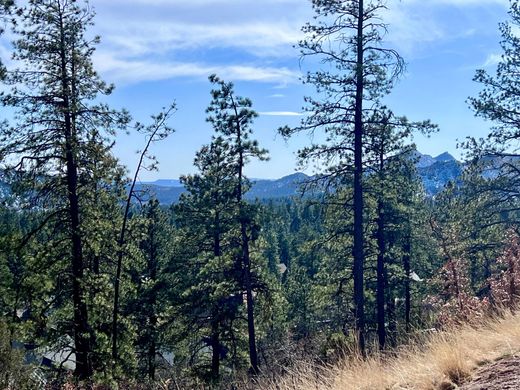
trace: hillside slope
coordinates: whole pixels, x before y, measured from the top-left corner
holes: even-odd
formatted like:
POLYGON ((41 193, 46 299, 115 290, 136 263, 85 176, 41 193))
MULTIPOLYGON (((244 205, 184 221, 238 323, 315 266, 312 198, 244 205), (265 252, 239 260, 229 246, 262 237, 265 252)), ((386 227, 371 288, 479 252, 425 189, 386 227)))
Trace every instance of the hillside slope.
POLYGON ((390 389, 445 390, 460 388, 467 390, 500 389, 519 389, 519 370, 520 364, 517 359, 501 360, 505 357, 510 357, 520 352, 520 315, 508 315, 504 318, 486 321, 479 326, 468 326, 449 332, 436 332, 419 340, 413 345, 402 349, 393 356, 379 356, 366 361, 353 359, 348 360, 334 368, 317 370, 312 366, 303 364, 285 377, 274 380, 266 379, 259 384, 257 389, 268 390, 382 390, 390 389), (487 383, 487 387, 477 387, 487 383), (505 372, 509 377, 503 378, 505 372))

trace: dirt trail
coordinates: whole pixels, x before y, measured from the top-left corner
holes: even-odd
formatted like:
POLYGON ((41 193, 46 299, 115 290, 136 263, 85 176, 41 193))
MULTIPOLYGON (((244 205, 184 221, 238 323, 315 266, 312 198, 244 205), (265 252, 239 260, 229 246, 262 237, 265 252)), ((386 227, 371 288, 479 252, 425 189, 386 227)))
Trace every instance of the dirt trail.
POLYGON ((482 367, 473 374, 470 382, 460 387, 460 390, 520 390, 520 357, 510 357, 482 367))

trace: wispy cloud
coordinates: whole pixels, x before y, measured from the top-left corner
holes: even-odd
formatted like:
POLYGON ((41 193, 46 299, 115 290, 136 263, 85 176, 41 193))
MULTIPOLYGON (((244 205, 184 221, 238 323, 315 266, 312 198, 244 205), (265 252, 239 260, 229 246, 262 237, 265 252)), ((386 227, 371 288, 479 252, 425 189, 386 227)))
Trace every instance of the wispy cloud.
POLYGON ((301 26, 306 18, 302 17, 302 9, 310 9, 310 3, 300 0, 264 0, 260 2, 248 0, 147 0, 90 0, 97 11, 96 29, 102 37, 102 42, 96 55, 96 65, 105 77, 118 82, 133 83, 182 77, 191 78, 205 77, 214 72, 230 80, 272 83, 278 86, 286 86, 298 81, 297 61, 287 62, 298 55, 298 51, 292 47, 302 38, 301 26))
MULTIPOLYGON (((192 6, 211 5, 236 4, 237 0, 171 0, 111 0, 111 2, 116 3, 128 5, 131 4, 156 5, 188 5, 192 6)), ((263 3, 270 4, 292 4, 301 2, 303 0, 262 0, 263 3)), ((254 4, 257 1, 253 0, 243 0, 241 2, 254 4)))
POLYGON ((502 59, 502 56, 503 55, 494 53, 489 55, 482 66, 485 67, 492 67, 497 65, 502 59))
POLYGON ((441 26, 439 26, 437 22, 430 14, 406 5, 396 3, 391 9, 390 7, 384 16, 385 21, 390 25, 388 40, 400 50, 408 54, 425 43, 439 41, 445 37, 445 33, 441 26))
POLYGON ((266 116, 303 116, 304 114, 302 113, 290 111, 270 111, 266 112, 259 112, 259 115, 266 116))
MULTIPOLYGON (((90 0, 98 11, 96 23, 103 40, 99 50, 97 65, 113 79, 129 83, 178 77, 201 77, 213 72, 217 72, 231 79, 275 83, 279 86, 287 86, 297 80, 297 61, 298 51, 292 47, 302 38, 301 26, 312 17, 311 2, 301 0, 192 0, 90 0)), ((434 10, 451 6, 464 7, 495 4, 507 6, 508 0, 403 0, 389 2, 389 10, 383 17, 390 25, 388 41, 408 58, 415 50, 424 48, 426 44, 453 38, 455 29, 440 20, 434 10)))
POLYGON ((180 77, 205 78, 213 73, 217 73, 227 80, 266 82, 281 84, 292 83, 297 82, 299 74, 291 69, 250 65, 217 65, 192 62, 182 63, 183 62, 135 60, 119 59, 108 53, 99 52, 94 55, 94 59, 96 66, 100 73, 112 80, 124 83, 132 83, 138 81, 156 81, 180 77))
POLYGON ((138 56, 152 53, 163 54, 178 50, 190 50, 220 48, 236 48, 258 57, 283 57, 295 55, 296 51, 292 49, 292 45, 296 44, 301 37, 300 29, 288 23, 270 23, 264 22, 236 24, 209 24, 187 23, 165 23, 133 21, 123 24, 107 25, 101 26, 105 32, 105 41, 126 56, 138 56))
MULTIPOLYGON (((487 7, 478 13, 482 18, 489 9, 499 10, 505 10, 509 4, 509 0, 402 0, 398 2, 392 2, 383 17, 384 21, 390 25, 388 39, 394 46, 408 56, 419 50, 424 50, 426 44, 430 44, 470 37, 482 32, 481 29, 467 28, 467 20, 459 20, 455 23, 452 15, 457 15, 461 18, 465 18, 467 14, 466 8, 487 7)), ((491 26, 494 30, 497 26, 491 26)), ((473 16, 477 14, 472 12, 473 16)))

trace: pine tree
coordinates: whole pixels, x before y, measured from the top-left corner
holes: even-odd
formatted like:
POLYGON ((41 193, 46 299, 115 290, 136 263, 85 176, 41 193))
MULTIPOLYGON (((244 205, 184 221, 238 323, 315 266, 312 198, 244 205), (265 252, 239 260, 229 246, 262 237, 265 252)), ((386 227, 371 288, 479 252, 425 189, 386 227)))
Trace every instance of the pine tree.
POLYGON ((206 340, 212 352, 209 374, 209 381, 217 382, 220 377, 222 355, 225 349, 236 350, 234 338, 234 323, 236 319, 241 299, 240 289, 235 280, 236 268, 233 260, 234 250, 237 244, 235 219, 236 203, 235 192, 236 188, 235 173, 230 145, 222 137, 216 137, 210 145, 202 148, 196 155, 195 164, 200 173, 190 176, 185 176, 180 179, 186 187, 187 193, 182 195, 178 204, 175 208, 176 219, 179 226, 179 233, 183 238, 183 250, 185 259, 184 264, 178 271, 183 275, 184 314, 188 319, 188 331, 194 328, 200 330, 202 339, 206 340), (230 342, 229 347, 225 345, 230 342))
POLYGON ((520 136, 520 113, 517 108, 520 100, 520 95, 518 91, 519 80, 517 76, 520 64, 520 41, 514 29, 520 25, 520 4, 518 0, 510 0, 510 21, 500 24, 500 30, 502 37, 500 44, 503 51, 500 61, 497 66, 495 76, 491 75, 484 69, 477 70, 474 81, 482 85, 482 90, 477 97, 470 97, 469 102, 476 115, 494 122, 494 126, 485 140, 470 140, 469 146, 476 147, 480 155, 496 155, 503 156, 516 155, 517 149, 514 145, 520 136))
MULTIPOLYGON (((468 202, 463 192, 452 183, 448 183, 444 191, 436 197, 432 214, 429 222, 432 234, 437 242, 438 257, 442 264, 432 279, 439 287, 438 294, 428 298, 429 302, 434 304, 438 310, 439 321, 441 325, 450 325, 473 321, 481 317, 486 310, 489 302, 488 294, 481 294, 479 284, 487 283, 485 279, 481 280, 476 286, 471 283, 471 265, 479 251, 486 251, 490 248, 480 246, 474 232, 475 228, 480 235, 486 234, 486 230, 481 229, 479 225, 468 224, 479 205, 468 202)), ((485 239, 488 243, 492 242, 492 235, 488 235, 485 239)))
POLYGON ((306 97, 308 115, 303 120, 301 126, 293 129, 285 128, 280 131, 287 136, 299 132, 324 132, 326 142, 302 149, 299 154, 301 162, 316 160, 319 166, 328 166, 327 177, 342 177, 343 182, 351 181, 353 190, 353 201, 350 207, 353 213, 353 234, 354 240, 352 249, 353 263, 355 326, 360 353, 365 354, 365 345, 364 230, 363 182, 365 145, 364 138, 366 123, 380 107, 380 98, 391 90, 394 79, 403 71, 403 61, 396 51, 384 47, 381 40, 387 28, 381 21, 380 14, 385 8, 385 1, 375 0, 366 3, 362 0, 313 0, 312 4, 317 18, 317 24, 308 24, 303 28, 306 38, 300 44, 303 57, 315 57, 324 64, 323 70, 308 73, 304 82, 314 85, 318 93, 317 97, 306 97))
POLYGON ((367 137, 371 145, 372 155, 368 155, 366 159, 371 162, 368 169, 372 176, 367 181, 367 192, 375 198, 375 224, 376 258, 376 295, 378 340, 380 349, 385 349, 387 334, 387 315, 386 310, 388 291, 388 262, 391 243, 389 239, 391 235, 390 228, 398 203, 399 192, 403 188, 398 188, 398 178, 402 170, 409 161, 406 161, 408 152, 404 142, 409 141, 410 133, 409 129, 399 131, 392 125, 393 117, 392 112, 386 112, 381 119, 373 121, 380 124, 373 127, 368 126, 367 137))
MULTIPOLYGON (((393 112, 382 107, 367 124, 366 128, 365 141, 367 145, 366 155, 367 169, 366 190, 367 196, 374 198, 374 234, 376 258, 376 290, 377 324, 379 345, 382 350, 386 343, 386 324, 395 325, 395 320, 387 321, 386 306, 389 310, 388 316, 394 316, 389 275, 389 268, 396 269, 397 264, 391 264, 390 259, 400 252, 409 252, 410 248, 403 248, 397 252, 396 246, 400 245, 399 241, 401 235, 406 235, 405 228, 411 224, 406 209, 406 199, 410 197, 410 192, 416 190, 413 152, 415 148, 411 142, 414 132, 430 133, 436 129, 429 121, 419 122, 410 122, 405 118, 396 118, 393 112)), ((409 293, 406 300, 409 306, 409 293)))
POLYGON ((124 203, 124 210, 117 240, 117 258, 114 282, 114 294, 112 316, 112 354, 113 368, 115 369, 119 361, 118 352, 118 341, 119 325, 118 320, 121 295, 121 283, 126 241, 129 230, 128 226, 130 222, 130 212, 133 200, 136 195, 136 187, 139 175, 142 169, 156 170, 158 162, 156 157, 150 154, 150 149, 153 144, 171 135, 174 131, 169 124, 171 117, 176 110, 176 106, 174 102, 168 107, 164 108, 159 114, 151 116, 151 124, 146 126, 138 122, 135 126, 137 132, 146 135, 146 143, 139 156, 139 160, 124 203))
POLYGON ((495 195, 488 206, 495 210, 498 204, 502 210, 496 210, 504 214, 516 209, 518 205, 519 194, 517 190, 520 179, 518 161, 519 150, 518 143, 520 136, 520 114, 518 107, 520 102, 519 83, 518 73, 520 69, 520 41, 515 31, 520 25, 520 2, 516 0, 510 0, 509 21, 500 24, 502 54, 494 75, 483 69, 478 69, 473 79, 483 88, 477 97, 470 97, 468 101, 476 116, 492 121, 493 125, 486 137, 479 139, 470 136, 464 144, 469 151, 470 156, 479 163, 484 177, 489 179, 481 183, 480 193, 487 192, 495 195))
POLYGON ((25 194, 33 198, 39 207, 48 210, 44 226, 54 225, 66 241, 68 250, 70 277, 67 283, 70 287, 73 310, 71 321, 76 359, 76 376, 83 379, 92 376, 92 332, 89 321, 84 280, 86 268, 82 201, 91 188, 86 163, 100 156, 92 150, 102 144, 107 145, 115 130, 124 127, 128 121, 127 113, 110 110, 106 105, 97 103, 99 95, 109 94, 113 88, 102 82, 92 67, 91 57, 98 38, 93 41, 85 37, 86 29, 92 24, 93 12, 74 1, 54 0, 31 0, 26 8, 19 10, 21 21, 15 31, 20 38, 14 44, 15 51, 14 58, 24 67, 8 73, 7 82, 13 86, 11 92, 3 95, 3 103, 16 109, 16 125, 2 128, 0 139, 2 156, 9 156, 10 171, 16 178, 19 189, 25 189, 25 194))
POLYGON ((207 110, 209 114, 208 120, 212 125, 216 133, 221 135, 229 145, 231 154, 234 158, 231 162, 234 171, 236 204, 237 208, 237 216, 240 228, 240 245, 241 253, 239 257, 240 281, 245 290, 247 306, 248 336, 249 342, 249 354, 252 374, 259 372, 255 330, 253 290, 254 286, 253 273, 250 254, 250 242, 255 239, 255 231, 257 227, 254 220, 255 210, 253 206, 247 204, 243 198, 247 190, 247 180, 244 175, 244 168, 251 157, 263 160, 267 159, 267 151, 260 148, 257 141, 249 139, 252 133, 252 123, 257 114, 251 108, 253 103, 248 99, 235 95, 233 84, 224 82, 213 74, 209 79, 216 87, 211 93, 213 98, 207 110))
POLYGON ((128 306, 130 310, 130 315, 135 319, 138 330, 137 349, 141 370, 152 383, 156 380, 157 358, 161 352, 165 352, 165 334, 173 321, 169 317, 173 300, 172 294, 177 293, 175 284, 172 284, 172 272, 170 261, 172 248, 171 241, 174 233, 166 212, 162 210, 157 200, 152 199, 143 208, 141 215, 144 220, 144 238, 140 244, 140 248, 143 258, 139 267, 135 267, 133 281, 136 287, 135 298, 129 299, 128 306))

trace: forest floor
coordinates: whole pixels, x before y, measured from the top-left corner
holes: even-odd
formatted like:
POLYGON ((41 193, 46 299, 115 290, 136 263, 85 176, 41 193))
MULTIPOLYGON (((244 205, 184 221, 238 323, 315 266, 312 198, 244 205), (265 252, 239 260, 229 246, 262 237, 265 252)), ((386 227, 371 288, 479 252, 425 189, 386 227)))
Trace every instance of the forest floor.
POLYGON ((491 364, 483 366, 474 372, 468 383, 460 387, 461 390, 516 390, 520 389, 520 356, 514 356, 507 358, 501 359, 491 364))

